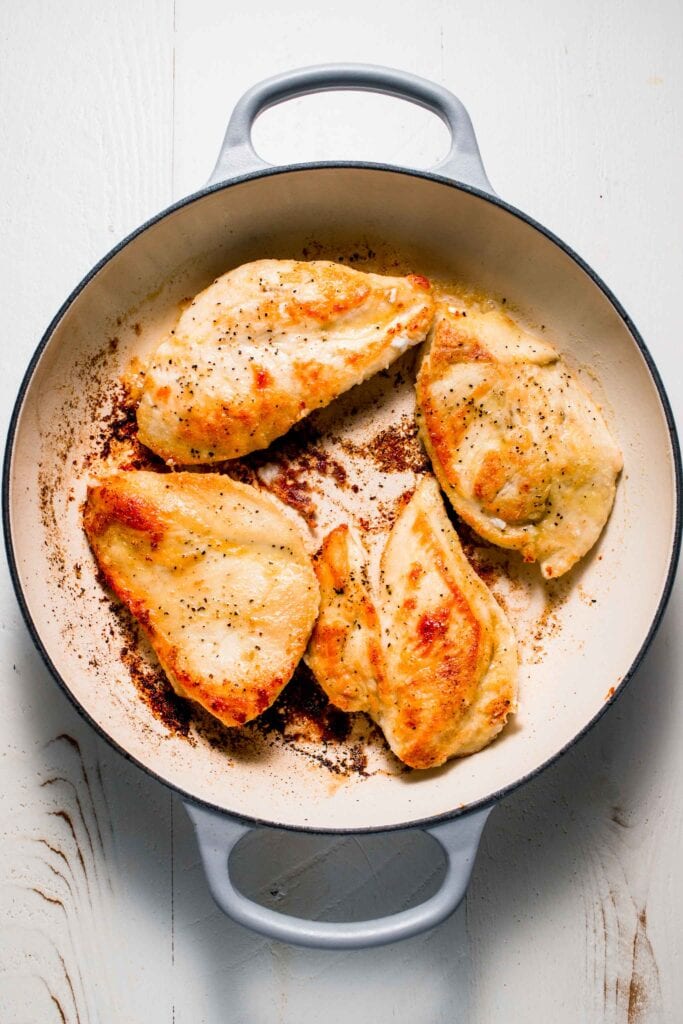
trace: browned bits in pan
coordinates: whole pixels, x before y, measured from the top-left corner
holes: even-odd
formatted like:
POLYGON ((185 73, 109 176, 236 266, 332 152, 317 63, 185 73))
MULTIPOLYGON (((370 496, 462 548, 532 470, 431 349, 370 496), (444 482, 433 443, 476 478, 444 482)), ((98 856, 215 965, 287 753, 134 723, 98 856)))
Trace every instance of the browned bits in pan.
POLYGON ((407 416, 403 416, 399 423, 383 429, 364 445, 359 445, 346 439, 341 442, 343 448, 351 455, 364 455, 370 458, 383 473, 406 472, 422 473, 427 472, 429 466, 426 454, 418 438, 417 427, 414 420, 407 416))

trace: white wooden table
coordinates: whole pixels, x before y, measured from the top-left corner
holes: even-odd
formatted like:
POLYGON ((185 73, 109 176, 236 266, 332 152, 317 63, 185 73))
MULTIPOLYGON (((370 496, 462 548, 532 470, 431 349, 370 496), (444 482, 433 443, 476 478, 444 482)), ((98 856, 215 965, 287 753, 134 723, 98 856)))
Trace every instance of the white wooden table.
MULTIPOLYGON (((683 1020, 683 888, 680 883, 683 774, 680 587, 647 660, 618 704, 572 752, 495 811, 488 824, 466 904, 448 922, 421 938, 375 951, 323 954, 269 943, 231 923, 211 903, 187 818, 178 800, 107 747, 79 717, 49 677, 32 647, 4 569, 0 593, 0 1021, 4 1024, 157 1024, 283 1024, 325 1021, 502 1024, 521 1022, 651 1024, 683 1020)), ((542 0, 433 0, 335 4, 325 0, 233 4, 217 0, 6 1, 0 8, 0 170, 2 329, 1 413, 4 427, 25 365, 48 321, 76 282, 105 251, 146 217, 203 183, 211 169, 230 108, 250 83, 282 69, 327 60, 363 60, 406 68, 450 86, 470 109, 491 181, 503 197, 531 213, 575 247, 610 284, 634 318, 658 362, 679 419, 682 404, 680 295, 683 278, 683 7, 675 0, 552 3, 542 0)), ((243 885, 255 893, 277 888, 289 897, 365 907, 387 911, 435 870, 433 852, 406 835, 372 843, 266 836, 242 858, 243 885)), ((353 156, 427 166, 444 147, 443 131, 424 113, 387 99, 336 95, 296 102, 264 116, 255 133, 263 154, 276 160, 353 156)))

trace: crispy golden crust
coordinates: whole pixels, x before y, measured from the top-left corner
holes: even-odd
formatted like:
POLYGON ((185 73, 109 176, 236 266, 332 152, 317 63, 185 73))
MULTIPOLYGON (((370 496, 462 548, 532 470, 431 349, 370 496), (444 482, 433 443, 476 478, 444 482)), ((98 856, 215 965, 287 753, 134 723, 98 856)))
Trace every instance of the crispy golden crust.
POLYGON ((380 725, 394 753, 411 767, 424 769, 441 765, 449 758, 478 751, 498 734, 516 708, 517 668, 516 642, 508 621, 490 592, 469 565, 443 506, 436 481, 429 476, 422 481, 394 525, 382 554, 380 586, 373 590, 367 576, 367 557, 359 538, 345 525, 330 533, 315 563, 321 590, 321 610, 305 658, 332 702, 345 710, 366 711, 380 725))
POLYGON ((348 712, 366 711, 375 719, 379 713, 379 690, 383 684, 384 665, 381 641, 381 629, 376 607, 371 597, 367 575, 366 552, 355 532, 343 523, 326 537, 314 564, 321 591, 321 610, 306 657, 309 665, 336 706, 348 712))
POLYGON ((228 726, 240 726, 264 711, 278 696, 302 656, 318 610, 319 589, 299 532, 273 497, 223 476, 187 473, 120 472, 89 488, 84 514, 85 531, 107 584, 140 622, 176 692, 197 702, 228 726))
POLYGON ((323 407, 344 391, 389 365, 407 348, 423 340, 432 322, 433 306, 430 283, 420 276, 388 277, 364 273, 327 261, 308 262, 261 260, 230 271, 197 296, 181 316, 172 335, 160 345, 148 369, 137 415, 140 440, 169 463, 189 465, 230 459, 267 446, 315 408, 323 407))
POLYGON ((430 341, 417 378, 418 421, 421 435, 439 481, 459 515, 483 537, 499 546, 519 550, 527 561, 539 561, 545 578, 557 577, 568 571, 595 543, 610 514, 623 459, 596 405, 549 344, 521 329, 506 314, 459 300, 439 306, 430 341))

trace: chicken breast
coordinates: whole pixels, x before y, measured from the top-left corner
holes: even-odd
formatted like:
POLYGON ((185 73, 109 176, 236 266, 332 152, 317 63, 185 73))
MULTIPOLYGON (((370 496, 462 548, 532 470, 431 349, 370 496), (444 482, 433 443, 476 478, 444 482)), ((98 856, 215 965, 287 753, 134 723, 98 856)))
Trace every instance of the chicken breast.
POLYGON ((502 311, 459 300, 440 306, 417 380, 418 421, 421 435, 439 481, 459 516, 484 538, 501 547, 519 550, 526 561, 538 561, 545 579, 563 575, 595 544, 611 512, 623 459, 597 405, 548 343, 524 330, 502 311))
POLYGON ((88 489, 83 525, 107 584, 141 623, 176 693, 197 702, 227 726, 238 726, 258 716, 277 698, 302 656, 318 611, 319 588, 298 529, 273 497, 223 476, 193 473, 161 474, 141 471, 116 473, 88 489))
POLYGON ((424 478, 394 524, 383 551, 378 587, 371 583, 366 552, 356 532, 346 524, 337 527, 325 540, 315 565, 321 589, 321 609, 305 659, 332 702, 345 711, 365 711, 379 724, 393 752, 410 767, 424 769, 441 765, 449 758, 481 750, 501 731, 509 715, 516 710, 517 678, 516 643, 510 624, 496 600, 471 567, 448 518, 434 477, 424 478))
POLYGON ((199 464, 231 459, 265 447, 316 408, 324 407, 341 393, 386 367, 409 347, 425 339, 434 313, 430 284, 423 276, 387 277, 362 272, 327 261, 260 260, 228 272, 199 294, 182 314, 172 335, 161 344, 148 367, 137 415, 140 440, 170 464, 199 464))

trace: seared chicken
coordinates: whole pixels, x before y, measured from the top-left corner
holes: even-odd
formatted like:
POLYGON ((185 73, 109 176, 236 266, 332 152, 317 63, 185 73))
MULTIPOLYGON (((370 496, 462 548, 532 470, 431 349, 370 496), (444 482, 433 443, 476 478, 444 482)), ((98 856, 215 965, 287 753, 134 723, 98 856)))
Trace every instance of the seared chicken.
POLYGON ((417 381, 418 419, 422 438, 439 481, 459 516, 484 538, 501 547, 519 550, 526 561, 538 561, 545 579, 564 575, 596 542, 612 509, 622 457, 596 404, 547 342, 525 331, 506 314, 458 299, 440 307, 417 381))
POLYGON ((176 693, 196 701, 227 726, 239 726, 259 715, 274 701, 291 676, 304 651, 318 610, 320 589, 297 527, 273 497, 223 476, 191 473, 120 472, 89 488, 84 517, 85 530, 106 582, 142 625, 176 693))
POLYGON ((324 407, 341 393, 388 366, 409 347, 425 339, 434 313, 430 284, 423 276, 387 277, 360 272, 328 261, 260 260, 228 272, 199 294, 182 314, 173 333, 159 346, 148 367, 137 415, 140 440, 170 464, 199 464, 231 459, 265 447, 316 408, 324 407))
POLYGON ((356 532, 346 524, 337 527, 326 539, 315 564, 321 589, 321 611, 305 658, 332 703, 346 711, 365 711, 380 725, 393 752, 409 766, 424 769, 441 765, 450 757, 478 752, 498 734, 516 708, 517 656, 514 635, 502 609, 469 564, 446 513, 436 480, 425 477, 395 522, 382 553, 379 584, 374 587, 370 579, 367 554, 356 532))

